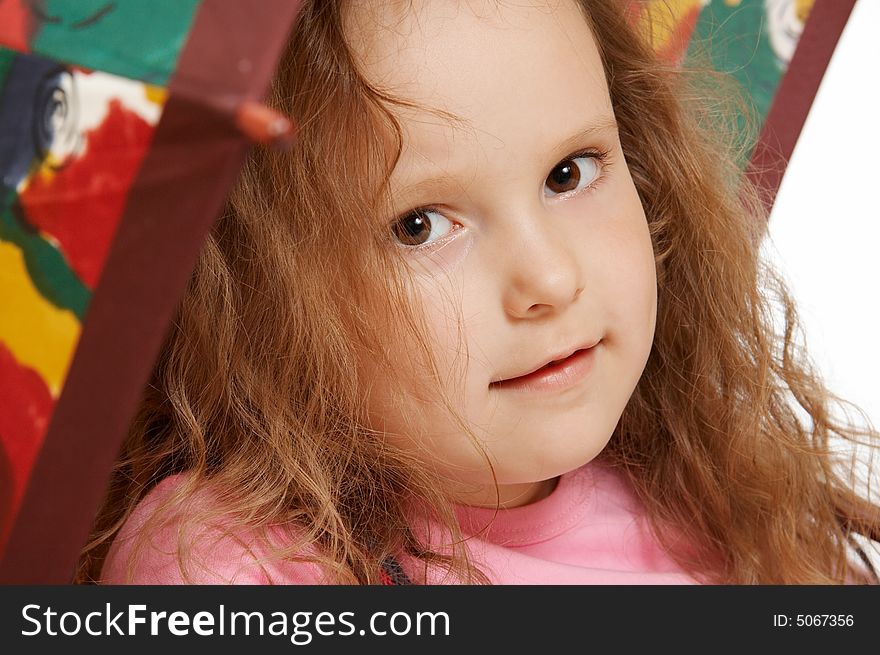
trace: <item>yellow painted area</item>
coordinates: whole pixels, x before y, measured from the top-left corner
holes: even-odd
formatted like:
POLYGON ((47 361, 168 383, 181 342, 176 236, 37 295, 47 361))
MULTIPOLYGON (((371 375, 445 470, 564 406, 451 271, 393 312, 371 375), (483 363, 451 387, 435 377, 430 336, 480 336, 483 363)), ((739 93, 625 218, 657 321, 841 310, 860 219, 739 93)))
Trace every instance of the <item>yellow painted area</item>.
POLYGON ((814 0, 795 0, 795 9, 798 20, 804 25, 814 4, 814 0))
POLYGON ((0 240, 0 341, 6 345, 20 364, 37 371, 46 383, 53 396, 57 398, 61 389, 81 331, 80 323, 71 311, 59 309, 45 299, 34 286, 27 272, 22 251, 12 243, 0 240))
POLYGON ((655 50, 659 51, 666 47, 675 33, 675 28, 689 12, 700 8, 704 4, 703 0, 651 0, 643 6, 642 20, 648 23, 652 41, 655 50))
POLYGON ((160 106, 164 106, 168 93, 166 88, 159 86, 147 84, 143 84, 146 98, 151 102, 160 106))
POLYGON ((56 171, 65 163, 56 155, 50 151, 37 167, 32 169, 32 174, 19 185, 19 193, 25 190, 32 179, 39 177, 46 185, 51 184, 52 178, 56 175, 56 171))

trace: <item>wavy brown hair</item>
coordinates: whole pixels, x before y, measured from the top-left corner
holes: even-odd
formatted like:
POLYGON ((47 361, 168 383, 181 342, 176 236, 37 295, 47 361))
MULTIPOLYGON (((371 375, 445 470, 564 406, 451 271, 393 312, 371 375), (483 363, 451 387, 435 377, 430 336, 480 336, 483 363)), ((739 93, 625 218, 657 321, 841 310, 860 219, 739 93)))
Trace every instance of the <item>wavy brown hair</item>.
MULTIPOLYGON (((290 151, 255 150, 204 248, 125 443, 76 579, 97 581, 108 546, 137 503, 165 476, 186 471, 183 483, 165 503, 169 506, 206 487, 217 494, 224 518, 268 541, 269 526, 292 526, 287 543, 272 550, 274 557, 317 560, 331 582, 376 584, 384 558, 403 552, 470 582, 488 581, 469 558, 441 481, 368 427, 364 401, 369 384, 358 365, 365 355, 383 362, 385 375, 393 379, 393 340, 416 345, 433 376, 422 318, 408 303, 401 263, 384 243, 381 219, 387 179, 401 150, 401 133, 390 108, 401 102, 371 87, 359 72, 343 32, 345 1, 306 1, 279 67, 268 101, 300 122, 299 140, 290 151), (414 506, 431 514, 449 532, 448 548, 433 550, 409 529, 414 506)), ((706 97, 707 87, 680 69, 657 62, 650 44, 635 31, 620 0, 582 0, 583 13, 599 45, 624 152, 648 219, 658 274, 658 318, 653 349, 641 379, 601 459, 625 473, 644 504, 658 537, 682 566, 702 581, 728 583, 835 583, 868 578, 854 558, 880 530, 880 509, 858 494, 853 465, 834 453, 835 439, 877 446, 877 432, 838 421, 831 412, 838 401, 825 387, 798 342, 798 315, 784 283, 758 256, 766 220, 706 97)), ((218 508, 187 517, 195 526, 220 519, 218 508)))

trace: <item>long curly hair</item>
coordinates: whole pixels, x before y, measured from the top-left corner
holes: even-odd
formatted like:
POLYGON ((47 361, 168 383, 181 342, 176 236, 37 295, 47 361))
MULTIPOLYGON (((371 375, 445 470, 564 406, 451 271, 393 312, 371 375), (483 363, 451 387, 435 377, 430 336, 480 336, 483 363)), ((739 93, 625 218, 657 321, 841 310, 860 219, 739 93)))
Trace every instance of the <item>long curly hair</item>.
MULTIPOLYGON (((331 582, 377 584, 385 558, 404 552, 427 565, 441 566, 465 582, 488 582, 467 551, 451 503, 436 477, 369 427, 363 401, 368 383, 357 371, 364 352, 380 360, 392 380, 395 360, 387 345, 390 334, 416 346, 431 363, 420 315, 408 302, 401 266, 378 234, 386 182, 402 147, 401 132, 390 108, 401 102, 370 86, 358 70, 343 29, 346 1, 305 1, 269 95, 269 103, 297 118, 301 133, 289 151, 256 149, 205 245, 125 443, 76 579, 96 582, 107 548, 137 503, 165 476, 186 471, 183 483, 165 503, 177 503, 198 489, 210 488, 222 502, 222 512, 269 542, 268 527, 291 526, 288 542, 272 548, 276 557, 316 561, 331 582), (440 551, 420 541, 409 526, 414 506, 449 530, 449 547, 440 551)), ((624 473, 644 505, 657 536, 682 567, 701 581, 723 583, 834 583, 868 580, 864 545, 880 534, 880 509, 860 496, 852 463, 835 452, 835 440, 877 445, 877 432, 836 420, 832 409, 840 401, 826 389, 799 342, 796 308, 783 282, 758 255, 766 224, 755 191, 741 173, 736 149, 708 96, 713 84, 659 61, 620 0, 581 0, 580 5, 599 46, 625 156, 645 210, 654 247, 658 282, 658 317, 653 348, 643 375, 600 459, 624 473)), ((207 509, 188 518, 194 525, 218 518, 207 509)))

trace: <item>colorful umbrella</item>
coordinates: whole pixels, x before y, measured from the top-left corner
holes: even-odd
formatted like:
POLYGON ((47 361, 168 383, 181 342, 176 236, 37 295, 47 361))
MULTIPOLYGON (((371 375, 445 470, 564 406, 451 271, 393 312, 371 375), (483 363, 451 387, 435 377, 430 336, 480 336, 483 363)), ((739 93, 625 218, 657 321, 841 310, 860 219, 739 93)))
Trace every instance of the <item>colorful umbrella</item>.
POLYGON ((225 0, 0 0, 0 556, 0 580, 27 582, 61 582, 70 580, 75 560, 107 482, 107 476, 175 306, 200 247, 240 167, 251 138, 267 140, 289 131, 289 123, 259 105, 300 3, 288 0, 262 0, 256 3, 225 0))
MULTIPOLYGON (((262 141, 287 132, 285 122, 258 104, 300 3, 292 0, 163 0, 0 0, 0 582, 68 582, 107 482, 108 475, 173 312, 202 243, 238 171, 249 143, 243 132, 262 141)), ((826 65, 855 0, 653 0, 633 4, 632 16, 652 32, 658 53, 672 62, 705 63, 735 75, 750 92, 764 129, 747 171, 763 190, 769 208, 826 65)))

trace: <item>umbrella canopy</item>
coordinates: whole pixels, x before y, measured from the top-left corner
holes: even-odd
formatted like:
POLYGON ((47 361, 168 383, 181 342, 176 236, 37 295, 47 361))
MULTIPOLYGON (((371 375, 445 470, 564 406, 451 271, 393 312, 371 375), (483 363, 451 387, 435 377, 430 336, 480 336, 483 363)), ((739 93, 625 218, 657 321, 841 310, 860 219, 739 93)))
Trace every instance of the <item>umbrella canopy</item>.
POLYGON ((651 36, 659 55, 672 63, 683 63, 689 68, 714 70, 732 76, 746 92, 751 105, 748 117, 739 115, 739 126, 757 130, 758 138, 753 150, 746 152, 742 163, 749 178, 756 184, 767 212, 771 209, 787 165, 828 63, 856 0, 649 0, 643 3, 633 3, 633 15, 651 36))

